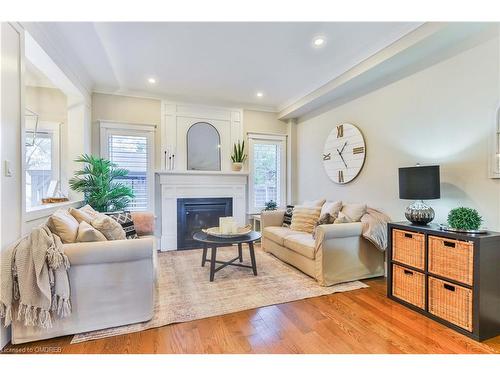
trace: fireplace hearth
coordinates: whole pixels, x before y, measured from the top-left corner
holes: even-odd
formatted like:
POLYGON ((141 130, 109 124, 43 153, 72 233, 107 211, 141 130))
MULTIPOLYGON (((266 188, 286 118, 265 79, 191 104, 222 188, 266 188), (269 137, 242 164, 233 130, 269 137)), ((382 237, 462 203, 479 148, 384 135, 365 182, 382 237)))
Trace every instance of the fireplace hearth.
POLYGON ((200 248, 200 243, 192 239, 193 234, 202 229, 210 227, 219 226, 219 217, 229 216, 233 216, 233 205, 232 198, 177 198, 177 249, 182 250, 200 248))

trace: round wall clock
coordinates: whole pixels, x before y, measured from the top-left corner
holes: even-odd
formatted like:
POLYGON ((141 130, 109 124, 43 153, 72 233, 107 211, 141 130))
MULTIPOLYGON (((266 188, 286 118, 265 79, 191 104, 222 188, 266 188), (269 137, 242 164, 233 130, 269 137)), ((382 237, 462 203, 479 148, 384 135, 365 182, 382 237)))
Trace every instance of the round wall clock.
POLYGON ((343 123, 335 127, 329 135, 326 141, 322 157, 325 170, 330 179, 336 183, 343 184, 350 182, 359 174, 364 164, 366 152, 364 137, 358 128, 354 125, 347 123, 343 123))

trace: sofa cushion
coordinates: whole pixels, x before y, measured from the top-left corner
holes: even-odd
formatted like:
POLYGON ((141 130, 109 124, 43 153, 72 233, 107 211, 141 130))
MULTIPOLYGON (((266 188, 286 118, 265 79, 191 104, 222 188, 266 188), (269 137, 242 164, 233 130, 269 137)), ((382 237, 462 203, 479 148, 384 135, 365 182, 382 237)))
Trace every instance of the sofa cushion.
POLYGON ((292 218, 292 223, 290 227, 293 230, 311 233, 313 232, 314 226, 319 218, 321 209, 321 206, 315 207, 295 206, 292 218))
POLYGON ((99 214, 96 219, 91 222, 91 225, 104 235, 108 240, 122 240, 126 239, 126 235, 124 230, 118 222, 112 218, 103 214, 99 214))
POLYGON ((58 235, 63 243, 71 243, 75 242, 77 237, 79 224, 77 220, 66 210, 62 209, 59 209, 51 215, 47 221, 47 224, 52 233, 58 235))
POLYGON ((124 211, 122 212, 117 212, 107 213, 105 214, 112 218, 120 224, 125 232, 127 239, 134 239, 139 238, 135 228, 135 224, 131 215, 130 211, 124 211))
POLYGON ((315 259, 315 241, 310 233, 297 233, 291 234, 286 236, 284 240, 284 246, 289 249, 293 251, 310 259, 315 259))
POLYGON ((365 204, 348 203, 343 205, 341 212, 342 213, 349 219, 350 219, 350 222, 359 222, 362 216, 366 213, 367 207, 367 205, 365 204))
POLYGON ((293 234, 298 234, 301 232, 294 231, 289 228, 285 227, 277 226, 268 226, 270 227, 265 227, 263 231, 263 235, 268 239, 282 246, 284 246, 284 240, 286 236, 293 234))
POLYGON ((294 207, 293 205, 287 205, 286 208, 283 219, 283 223, 282 226, 285 227, 289 228, 291 224, 293 215, 293 211, 294 207))
POLYGON ((320 218, 329 213, 332 219, 332 223, 337 217, 343 206, 342 201, 337 201, 331 202, 333 201, 328 201, 323 204, 323 205, 321 209, 320 218))
POLYGON ((100 232, 85 221, 81 221, 79 225, 78 233, 77 237, 76 242, 90 242, 107 241, 106 237, 100 232))
POLYGON ((92 208, 88 205, 79 209, 73 208, 74 207, 69 208, 69 213, 79 222, 77 223, 85 222, 90 224, 92 220, 96 218, 97 217, 97 213, 95 214, 91 211, 86 208, 87 206, 91 209, 92 208))

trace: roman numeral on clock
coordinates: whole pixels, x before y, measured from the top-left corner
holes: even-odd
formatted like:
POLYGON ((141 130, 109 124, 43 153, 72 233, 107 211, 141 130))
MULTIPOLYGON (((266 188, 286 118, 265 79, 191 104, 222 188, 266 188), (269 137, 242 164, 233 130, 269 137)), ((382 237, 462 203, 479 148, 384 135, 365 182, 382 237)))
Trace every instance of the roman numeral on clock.
POLYGON ((364 147, 357 147, 353 148, 353 154, 359 154, 364 153, 365 149, 364 151, 364 147))
POLYGON ((339 183, 343 183, 344 181, 344 177, 343 172, 344 171, 340 170, 338 172, 338 181, 339 183))
POLYGON ((343 125, 338 125, 337 128, 337 138, 339 138, 343 137, 344 131, 343 125))

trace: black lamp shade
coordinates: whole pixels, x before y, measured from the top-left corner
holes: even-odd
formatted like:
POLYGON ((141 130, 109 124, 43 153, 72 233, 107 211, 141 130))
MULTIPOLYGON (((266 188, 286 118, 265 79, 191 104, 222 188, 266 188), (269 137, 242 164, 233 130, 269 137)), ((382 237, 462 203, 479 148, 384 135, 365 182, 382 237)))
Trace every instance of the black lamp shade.
POLYGON ((440 199, 440 179, 439 166, 417 166, 415 167, 407 167, 399 168, 399 195, 400 199, 424 200, 425 199, 440 199))

